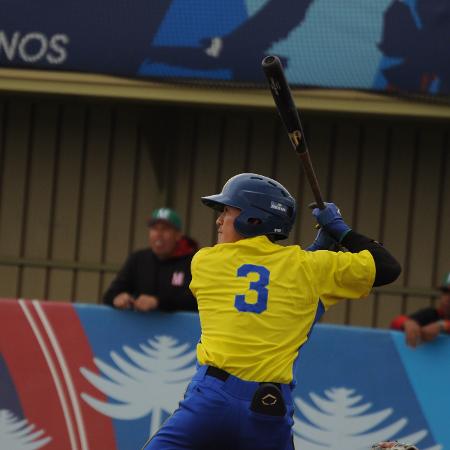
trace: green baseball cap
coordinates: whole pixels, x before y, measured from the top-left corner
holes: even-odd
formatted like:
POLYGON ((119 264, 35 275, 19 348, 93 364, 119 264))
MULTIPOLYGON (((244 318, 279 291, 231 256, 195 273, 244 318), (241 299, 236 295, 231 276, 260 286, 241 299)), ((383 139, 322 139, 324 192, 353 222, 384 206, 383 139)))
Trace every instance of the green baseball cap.
POLYGON ((443 291, 450 291, 450 272, 447 272, 443 278, 440 288, 443 291))
POLYGON ((162 221, 168 222, 171 225, 177 230, 181 230, 182 222, 181 224, 181 219, 177 212, 172 209, 163 207, 164 208, 159 208, 154 210, 151 214, 151 216, 147 222, 148 226, 150 227, 156 223, 162 221))

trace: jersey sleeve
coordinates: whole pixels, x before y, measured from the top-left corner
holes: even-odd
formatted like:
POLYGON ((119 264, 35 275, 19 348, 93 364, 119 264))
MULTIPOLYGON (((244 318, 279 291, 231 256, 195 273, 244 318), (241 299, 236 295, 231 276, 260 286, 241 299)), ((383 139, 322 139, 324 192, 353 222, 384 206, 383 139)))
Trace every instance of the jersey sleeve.
POLYGON ((201 249, 197 252, 196 252, 191 261, 191 274, 192 278, 189 287, 192 293, 197 298, 196 291, 197 293, 199 275, 198 268, 199 261, 203 260, 204 253, 206 249, 201 249))
POLYGON ((369 251, 365 250, 358 253, 344 252, 318 251, 308 254, 312 261, 312 269, 316 275, 315 279, 317 292, 319 297, 326 308, 335 304, 344 299, 357 299, 365 297, 369 294, 374 282, 376 270, 373 258, 369 251))

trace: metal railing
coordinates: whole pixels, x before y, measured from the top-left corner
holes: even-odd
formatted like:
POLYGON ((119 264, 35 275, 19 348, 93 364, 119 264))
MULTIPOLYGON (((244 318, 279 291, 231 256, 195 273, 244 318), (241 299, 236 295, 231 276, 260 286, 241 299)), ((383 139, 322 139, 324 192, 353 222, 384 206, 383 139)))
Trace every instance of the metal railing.
MULTIPOLYGON (((57 260, 34 259, 24 258, 6 257, 0 257, 0 266, 32 267, 37 268, 55 269, 76 270, 104 273, 115 273, 120 269, 120 265, 116 264, 110 264, 90 262, 65 261, 57 260)), ((376 293, 383 295, 407 296, 420 297, 439 297, 440 293, 439 290, 430 288, 402 286, 389 285, 387 286, 377 287, 372 290, 376 293)))

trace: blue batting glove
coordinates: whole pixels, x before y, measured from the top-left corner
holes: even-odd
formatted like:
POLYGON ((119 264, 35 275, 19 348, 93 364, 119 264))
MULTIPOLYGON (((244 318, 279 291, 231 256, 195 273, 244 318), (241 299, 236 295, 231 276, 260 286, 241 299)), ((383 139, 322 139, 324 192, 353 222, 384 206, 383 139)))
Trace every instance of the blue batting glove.
POLYGON ((321 228, 317 233, 316 237, 312 244, 305 249, 308 251, 325 250, 329 250, 335 247, 336 243, 336 240, 331 237, 326 231, 321 228))
POLYGON ((341 215, 339 208, 333 203, 329 203, 325 202, 325 209, 314 208, 312 212, 313 215, 324 230, 340 243, 342 242, 342 240, 351 229, 344 221, 341 215))

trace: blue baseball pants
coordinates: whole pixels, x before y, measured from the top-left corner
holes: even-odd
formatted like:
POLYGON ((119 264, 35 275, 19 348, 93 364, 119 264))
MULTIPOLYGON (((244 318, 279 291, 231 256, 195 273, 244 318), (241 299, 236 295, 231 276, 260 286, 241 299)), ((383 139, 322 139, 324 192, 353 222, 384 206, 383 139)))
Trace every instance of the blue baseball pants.
POLYGON ((188 450, 294 450, 292 435, 293 415, 294 409, 289 385, 280 385, 287 413, 283 416, 273 416, 255 412, 250 409, 251 402, 259 383, 245 381, 231 375, 224 381, 206 374, 208 366, 200 366, 188 387, 184 398, 180 403, 178 408, 167 420, 162 427, 145 445, 143 450, 176 450, 181 449, 188 450))

